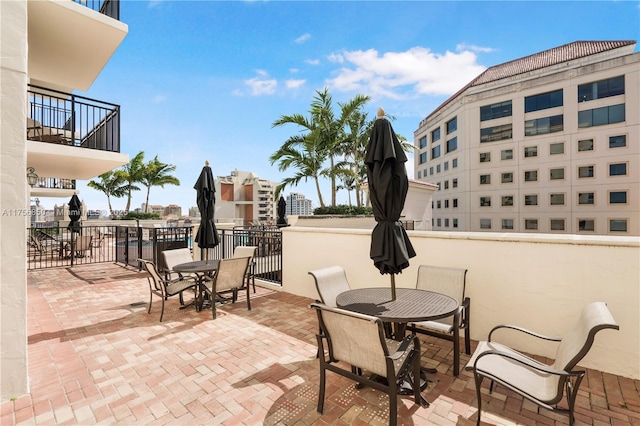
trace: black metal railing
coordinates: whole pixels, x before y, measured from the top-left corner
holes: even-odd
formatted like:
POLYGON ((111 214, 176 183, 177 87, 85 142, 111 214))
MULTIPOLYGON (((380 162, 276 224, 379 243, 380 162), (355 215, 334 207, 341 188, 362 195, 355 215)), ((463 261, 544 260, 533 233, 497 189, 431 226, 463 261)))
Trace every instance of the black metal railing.
POLYGON ((76 189, 76 180, 74 179, 57 178, 39 177, 35 185, 33 185, 33 188, 40 188, 63 189, 76 189))
POLYGON ((72 0, 75 2, 114 19, 120 20, 120 0, 72 0))
POLYGON ((92 263, 115 262, 115 252, 113 248, 115 226, 81 226, 80 233, 71 231, 66 227, 60 227, 57 222, 49 222, 50 226, 46 227, 38 225, 27 229, 27 265, 29 270, 57 267, 61 267, 92 263))
POLYGON ((45 142, 55 143, 113 152, 120 152, 120 106, 115 104, 84 97, 38 86, 31 85, 28 91, 29 107, 29 114, 27 122, 27 139, 45 142))
MULTIPOLYGON (((122 263, 140 269, 137 259, 146 259, 154 262, 160 270, 165 269, 164 259, 161 253, 165 250, 188 247, 193 250, 193 231, 191 226, 179 227, 149 228, 133 226, 87 226, 82 224, 80 233, 73 232, 54 223, 51 227, 36 227, 28 228, 28 269, 32 270, 45 268, 70 266, 89 263, 112 262, 122 263), (92 250, 79 250, 78 235, 92 236, 92 250)), ((237 227, 231 230, 219 230, 220 243, 217 247, 201 251, 201 258, 220 259, 233 257, 234 249, 239 246, 257 246, 254 262, 254 273, 256 278, 277 284, 282 284, 282 232, 276 228, 248 227, 237 227)))

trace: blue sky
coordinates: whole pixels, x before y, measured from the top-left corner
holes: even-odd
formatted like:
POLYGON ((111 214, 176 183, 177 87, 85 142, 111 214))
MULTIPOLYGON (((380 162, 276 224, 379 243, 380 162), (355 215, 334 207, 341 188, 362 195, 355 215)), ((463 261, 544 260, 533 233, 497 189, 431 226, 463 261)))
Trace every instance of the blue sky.
MULTIPOLYGON (((294 172, 280 172, 267 160, 287 138, 300 130, 293 125, 272 129, 272 123, 282 115, 300 113, 306 116, 315 91, 328 87, 335 103, 351 99, 357 93, 372 97, 365 111, 373 118, 379 105, 396 118, 394 130, 411 141, 421 119, 486 68, 578 40, 640 40, 640 1, 496 1, 390 1, 129 1, 121 1, 121 21, 128 25, 129 33, 86 96, 121 104, 122 151, 132 156, 143 150, 147 160, 157 155, 161 161, 175 165, 181 187, 151 188, 150 204, 179 204, 185 215, 195 203, 194 184, 206 159, 210 162, 215 176, 228 176, 233 169, 255 172, 259 177, 277 182, 294 172)), ((80 197, 90 209, 107 209, 106 197, 79 181, 80 197)), ((319 205, 312 181, 284 191, 302 193, 319 205)), ((145 201, 145 189, 133 196, 132 207, 138 207, 145 201)), ((124 209, 125 198, 112 200, 114 209, 124 209)), ((328 181, 323 183, 323 199, 330 200, 328 181)), ((347 204, 347 192, 338 194, 338 202, 347 204)), ((406 167, 413 177, 413 154, 406 167)))

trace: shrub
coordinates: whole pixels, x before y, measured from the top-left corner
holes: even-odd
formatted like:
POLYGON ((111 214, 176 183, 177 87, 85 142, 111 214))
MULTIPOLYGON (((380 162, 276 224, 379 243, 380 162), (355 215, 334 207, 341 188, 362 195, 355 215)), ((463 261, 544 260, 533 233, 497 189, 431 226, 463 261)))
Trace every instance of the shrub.
POLYGON ((342 215, 353 216, 360 215, 369 216, 373 215, 371 207, 360 207, 349 205, 338 205, 334 206, 329 206, 322 208, 322 207, 314 209, 314 215, 342 215))

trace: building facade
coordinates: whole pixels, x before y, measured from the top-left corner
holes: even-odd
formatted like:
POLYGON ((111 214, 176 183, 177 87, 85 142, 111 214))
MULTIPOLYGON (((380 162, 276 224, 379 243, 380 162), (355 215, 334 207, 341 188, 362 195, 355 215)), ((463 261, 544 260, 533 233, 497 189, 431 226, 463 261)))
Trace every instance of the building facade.
POLYGON ((260 178, 252 172, 234 170, 227 176, 220 176, 215 179, 216 198, 215 211, 215 220, 221 222, 232 222, 238 225, 275 225, 277 220, 276 213, 276 203, 274 196, 277 183, 260 178))
POLYGON ((640 53, 634 53, 636 41, 579 41, 489 68, 446 101, 422 121, 413 135, 418 152, 415 159, 416 179, 438 185, 432 201, 432 230, 500 232, 531 232, 577 234, 640 235, 640 53))
POLYGON ((26 394, 29 390, 27 367, 26 285, 27 281, 27 229, 31 219, 22 212, 29 211, 30 197, 65 197, 74 195, 76 179, 87 180, 127 163, 128 155, 120 153, 120 107, 113 103, 84 97, 74 92, 88 90, 126 36, 129 27, 119 20, 119 0, 100 0, 91 2, 46 0, 38 1, 17 0, 0 2, 0 97, 3 103, 0 112, 0 207, 3 211, 0 245, 0 276, 12 278, 2 280, 0 288, 0 361, 1 369, 0 390, 3 401, 26 394))
POLYGON ((290 193, 286 198, 286 206, 285 213, 287 216, 292 215, 306 216, 313 215, 313 210, 312 201, 305 198, 304 194, 294 193, 290 193))

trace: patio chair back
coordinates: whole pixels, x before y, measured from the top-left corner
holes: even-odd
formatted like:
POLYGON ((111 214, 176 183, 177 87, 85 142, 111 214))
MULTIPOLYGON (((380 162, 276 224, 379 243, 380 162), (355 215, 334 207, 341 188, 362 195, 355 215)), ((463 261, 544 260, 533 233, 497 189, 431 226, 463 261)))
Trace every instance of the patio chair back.
POLYGON ((248 257, 241 257, 237 258, 229 258, 220 260, 218 268, 213 278, 205 280, 202 286, 202 290, 209 294, 212 301, 211 306, 213 320, 217 317, 215 300, 218 299, 226 302, 231 301, 233 304, 237 299, 238 290, 242 288, 246 288, 247 309, 251 311, 250 296, 250 290, 248 286, 244 286, 250 258, 248 257), (221 294, 230 292, 233 294, 230 298, 226 298, 221 294))
POLYGON ((256 292, 255 283, 255 254, 258 248, 257 246, 237 246, 234 250, 233 257, 236 258, 249 257, 249 265, 246 276, 245 281, 245 285, 248 286, 252 284, 254 293, 256 292))
POLYGON ((175 279, 181 277, 182 275, 176 272, 173 272, 173 269, 176 265, 193 261, 193 257, 189 248, 180 248, 167 250, 162 251, 162 254, 166 268, 165 273, 168 279, 175 279))
POLYGON ((421 404, 420 387, 420 340, 414 335, 407 336, 401 341, 386 339, 382 321, 375 317, 328 306, 321 303, 314 303, 310 306, 317 310, 320 331, 317 336, 320 365, 320 387, 317 411, 323 413, 326 379, 326 369, 333 372, 389 394, 389 423, 394 426, 397 421, 398 382, 408 373, 412 373, 412 386, 416 404, 421 404), (362 369, 385 379, 386 383, 362 376, 362 369), (328 343, 328 353, 325 353, 324 342, 328 343), (350 370, 344 367, 350 365, 350 370))
POLYGON ((337 296, 341 293, 351 289, 347 279, 345 270, 340 266, 337 265, 311 271, 307 272, 314 278, 317 291, 322 302, 324 304, 331 307, 337 307, 336 300, 337 296))

